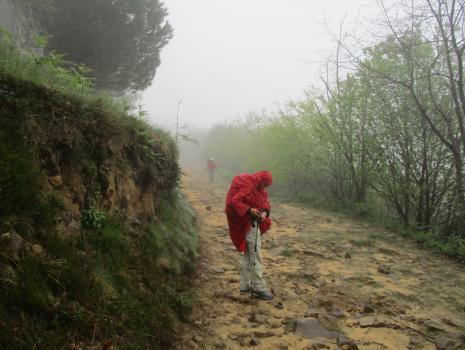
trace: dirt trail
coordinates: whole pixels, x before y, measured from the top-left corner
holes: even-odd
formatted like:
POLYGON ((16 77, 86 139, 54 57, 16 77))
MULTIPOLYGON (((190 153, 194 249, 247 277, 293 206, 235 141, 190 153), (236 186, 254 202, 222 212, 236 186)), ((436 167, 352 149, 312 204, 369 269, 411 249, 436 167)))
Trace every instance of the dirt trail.
MULTIPOLYGON (((199 214, 199 226, 203 249, 196 285, 198 295, 190 321, 180 331, 182 338, 178 349, 239 349, 252 347, 259 349, 338 349, 334 333, 342 334, 354 341, 359 349, 465 349, 465 267, 447 259, 418 248, 411 242, 374 226, 336 214, 287 204, 272 203, 274 224, 271 232, 266 234, 263 241, 264 275, 276 297, 273 302, 253 301, 239 293, 239 276, 240 256, 230 241, 223 211, 226 184, 209 185, 205 176, 191 174, 184 183, 186 195, 199 214), (299 319, 304 319, 302 327, 307 327, 306 336, 293 331, 299 319)), ((355 349, 354 344, 339 345, 339 349, 355 349)))

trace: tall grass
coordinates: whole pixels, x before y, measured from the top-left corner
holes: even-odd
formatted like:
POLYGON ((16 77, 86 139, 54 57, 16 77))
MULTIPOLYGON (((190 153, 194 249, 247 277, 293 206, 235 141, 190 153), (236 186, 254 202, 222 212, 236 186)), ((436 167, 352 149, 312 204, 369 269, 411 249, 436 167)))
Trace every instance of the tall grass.
POLYGON ((42 55, 38 53, 43 51, 47 41, 42 37, 38 37, 36 41, 38 49, 36 53, 24 51, 18 48, 11 34, 0 28, 0 74, 7 75, 45 87, 59 92, 64 95, 77 99, 82 103, 92 106, 97 106, 103 110, 117 114, 127 114, 135 109, 129 98, 121 98, 115 99, 108 93, 96 90, 93 80, 89 77, 90 69, 83 65, 70 62, 66 60, 64 55, 53 52, 42 55))

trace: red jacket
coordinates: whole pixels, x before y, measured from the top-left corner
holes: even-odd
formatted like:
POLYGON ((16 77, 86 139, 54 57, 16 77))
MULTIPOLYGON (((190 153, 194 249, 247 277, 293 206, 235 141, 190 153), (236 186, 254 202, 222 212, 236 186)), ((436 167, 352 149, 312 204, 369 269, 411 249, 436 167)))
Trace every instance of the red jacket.
POLYGON ((272 185, 272 174, 266 171, 262 171, 254 174, 245 174, 234 177, 227 195, 225 213, 226 211, 231 240, 239 251, 244 252, 246 249, 245 235, 251 230, 251 217, 249 212, 250 208, 254 208, 267 211, 268 215, 259 225, 261 235, 268 231, 272 223, 269 217, 270 206, 267 190, 258 191, 258 186, 261 184, 272 185))
POLYGON ((213 170, 217 168, 216 162, 213 160, 208 160, 207 166, 207 170, 213 170))

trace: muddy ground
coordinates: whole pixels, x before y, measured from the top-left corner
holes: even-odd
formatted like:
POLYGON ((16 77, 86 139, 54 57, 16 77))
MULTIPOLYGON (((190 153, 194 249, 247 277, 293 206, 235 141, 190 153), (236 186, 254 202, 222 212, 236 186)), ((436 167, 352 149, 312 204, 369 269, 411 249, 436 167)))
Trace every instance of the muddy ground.
POLYGON ((209 185, 204 174, 192 173, 184 180, 184 191, 199 215, 199 228, 203 249, 195 284, 197 296, 190 320, 179 329, 179 349, 361 349, 365 350, 440 349, 465 349, 465 267, 448 259, 416 246, 413 242, 362 221, 337 214, 286 203, 272 202, 273 228, 263 238, 264 275, 276 299, 271 302, 254 300, 239 293, 239 276, 240 256, 230 241, 224 213, 224 200, 227 189, 226 183, 209 185))

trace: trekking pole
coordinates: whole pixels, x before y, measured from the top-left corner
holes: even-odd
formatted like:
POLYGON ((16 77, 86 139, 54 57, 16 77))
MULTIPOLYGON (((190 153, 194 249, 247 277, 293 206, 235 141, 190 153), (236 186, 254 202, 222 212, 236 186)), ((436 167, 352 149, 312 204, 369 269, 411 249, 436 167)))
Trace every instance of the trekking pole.
POLYGON ((251 281, 252 285, 251 290, 251 298, 253 298, 254 294, 254 288, 256 264, 256 256, 258 252, 258 248, 257 246, 258 242, 258 238, 259 224, 258 222, 254 220, 253 223, 253 224, 255 228, 255 242, 253 255, 252 259, 253 259, 252 269, 251 274, 252 272, 252 277, 251 281))

